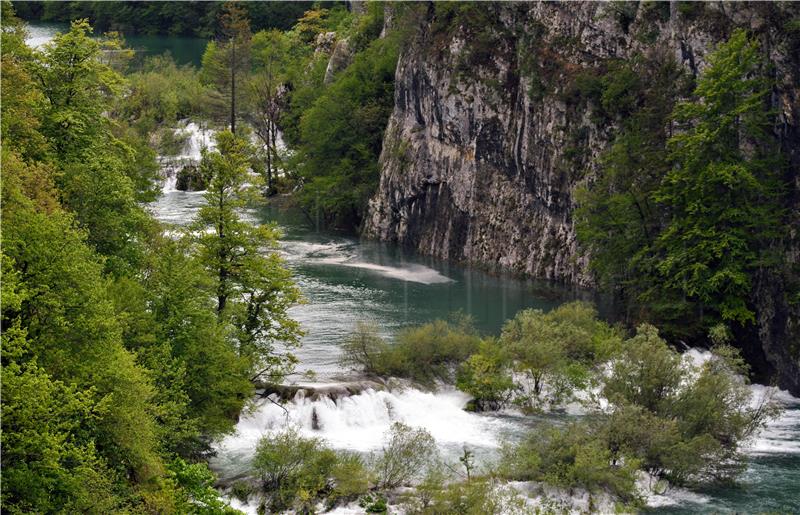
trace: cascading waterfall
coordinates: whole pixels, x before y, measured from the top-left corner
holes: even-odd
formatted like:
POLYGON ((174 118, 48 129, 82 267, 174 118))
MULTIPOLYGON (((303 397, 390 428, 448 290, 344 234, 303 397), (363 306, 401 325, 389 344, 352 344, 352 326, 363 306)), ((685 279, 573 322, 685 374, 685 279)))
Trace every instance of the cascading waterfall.
POLYGON ((496 453, 503 440, 520 433, 524 425, 511 417, 487 416, 463 411, 470 397, 456 390, 445 390, 434 393, 411 388, 395 391, 378 391, 370 389, 358 394, 335 399, 324 397, 312 400, 301 393, 282 407, 267 399, 260 400, 253 411, 240 419, 236 432, 219 443, 213 465, 225 474, 235 475, 245 472, 258 440, 265 436, 290 427, 297 428, 303 436, 323 438, 334 449, 353 451, 366 454, 380 450, 384 444, 386 434, 395 422, 426 429, 436 440, 445 456, 455 459, 464 446, 487 458, 496 453))
POLYGON ((176 191, 177 173, 186 165, 197 165, 201 160, 203 148, 213 150, 216 144, 213 137, 216 131, 204 127, 197 123, 183 120, 175 130, 176 138, 186 138, 182 151, 178 155, 158 157, 164 182, 162 192, 166 194, 176 191))

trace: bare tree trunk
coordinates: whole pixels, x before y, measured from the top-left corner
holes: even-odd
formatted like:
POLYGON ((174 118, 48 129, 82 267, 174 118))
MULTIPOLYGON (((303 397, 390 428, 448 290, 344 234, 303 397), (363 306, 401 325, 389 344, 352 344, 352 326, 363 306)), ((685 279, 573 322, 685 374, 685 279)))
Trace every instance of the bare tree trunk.
POLYGON ((268 120, 267 125, 267 195, 272 195, 273 164, 273 154, 271 142, 272 120, 268 120))
MULTIPOLYGON (((217 314, 220 318, 226 306, 228 294, 227 292, 228 272, 227 260, 228 256, 224 244, 220 244, 218 255, 219 260, 218 277, 218 288, 217 290, 218 296, 217 314)), ((217 229, 219 239, 224 241, 225 235, 225 225, 222 218, 222 211, 224 199, 224 195, 221 191, 218 198, 218 205, 220 212, 217 229)))
POLYGON ((235 90, 236 86, 235 81, 236 59, 236 45, 235 38, 231 38, 231 43, 232 54, 230 70, 231 74, 231 96, 230 119, 230 125, 231 131, 234 135, 236 133, 235 126, 235 112, 236 92, 235 90))
POLYGON ((270 142, 268 151, 271 157, 272 168, 269 173, 268 179, 270 192, 272 192, 273 186, 273 178, 277 172, 277 160, 276 137, 277 128, 274 119, 271 119, 269 125, 269 131, 268 133, 270 142))

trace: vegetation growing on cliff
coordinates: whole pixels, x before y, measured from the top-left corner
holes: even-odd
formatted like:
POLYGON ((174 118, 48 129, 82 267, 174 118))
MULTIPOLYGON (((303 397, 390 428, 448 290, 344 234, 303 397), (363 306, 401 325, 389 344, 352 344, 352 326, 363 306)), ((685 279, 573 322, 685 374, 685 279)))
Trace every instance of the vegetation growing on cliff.
POLYGON ((771 129, 771 116, 767 103, 770 84, 757 42, 739 29, 712 54, 689 99, 677 102, 681 89, 672 88, 681 80, 670 65, 648 65, 655 73, 643 75, 644 83, 640 86, 642 104, 636 104, 612 147, 605 153, 600 179, 580 198, 578 236, 591 253, 593 266, 604 284, 615 285, 631 305, 641 305, 639 313, 629 313, 633 320, 650 320, 663 324, 670 335, 698 339, 719 322, 737 330, 754 322, 752 299, 754 274, 774 266, 770 242, 781 235, 784 187, 781 182, 783 157, 771 129))

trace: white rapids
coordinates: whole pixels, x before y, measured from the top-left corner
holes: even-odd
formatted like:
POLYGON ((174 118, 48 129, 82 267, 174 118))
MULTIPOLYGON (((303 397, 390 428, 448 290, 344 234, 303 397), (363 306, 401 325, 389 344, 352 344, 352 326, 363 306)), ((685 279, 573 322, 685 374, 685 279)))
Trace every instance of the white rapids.
POLYGON ((446 390, 433 393, 412 388, 393 391, 378 391, 370 389, 358 394, 333 400, 328 398, 313 400, 299 396, 284 405, 285 410, 267 399, 260 400, 253 411, 240 419, 235 433, 223 439, 216 447, 217 455, 213 465, 224 473, 233 475, 245 472, 258 441, 263 437, 287 427, 297 427, 303 436, 323 438, 333 449, 353 451, 366 454, 380 450, 384 444, 386 434, 394 422, 426 429, 435 439, 445 455, 455 456, 466 446, 482 455, 495 454, 504 439, 521 430, 521 424, 510 418, 481 415, 463 410, 470 397, 456 390, 446 390))

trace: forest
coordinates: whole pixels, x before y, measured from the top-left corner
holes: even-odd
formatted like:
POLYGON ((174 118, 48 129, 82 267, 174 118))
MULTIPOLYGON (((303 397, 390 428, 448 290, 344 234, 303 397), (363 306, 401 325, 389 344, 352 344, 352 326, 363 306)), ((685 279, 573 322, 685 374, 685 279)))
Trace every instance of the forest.
MULTIPOLYGON (((465 82, 485 82, 494 54, 519 35, 493 32, 501 7, 469 2, 2 2, 2 8, 2 509, 9 513, 301 513, 501 513, 636 512, 671 492, 736 492, 760 462, 748 448, 778 423, 797 438, 798 399, 774 387, 759 354, 761 306, 754 299, 757 285, 775 280, 792 310, 800 304, 800 268, 785 258, 784 244, 793 240, 793 155, 775 131, 777 80, 759 37, 744 28, 731 28, 694 75, 663 54, 641 54, 574 71, 558 91, 549 64, 523 52, 513 76, 532 85, 514 92, 535 103, 555 95, 566 109, 584 109, 593 123, 612 127, 607 147, 587 158, 574 136, 563 163, 596 167, 597 173, 575 186, 574 241, 593 279, 592 293, 560 292, 557 299, 527 299, 488 322, 460 304, 409 319, 409 285, 430 298, 446 294, 433 285, 463 284, 450 267, 390 250, 372 262, 318 255, 318 248, 373 249, 363 236, 390 161, 411 167, 410 140, 388 147, 398 110, 423 110, 397 77, 423 37, 436 42, 427 52, 445 52, 459 30, 474 35, 459 69, 447 71, 465 82), (474 440, 442 443, 439 432, 402 415, 404 395, 433 402, 459 402, 457 412, 477 428, 488 419, 497 425, 474 440), (342 272, 329 266, 354 267, 357 301, 345 330, 328 335, 314 284, 342 272), (177 64, 169 53, 139 59, 124 38, 134 34, 207 38, 199 67, 177 64), (331 417, 371 396, 381 399, 378 430, 360 420, 347 431, 379 432, 379 442, 367 451, 336 441, 331 417), (386 305, 406 318, 380 318, 366 307, 400 292, 368 281, 369 273, 403 278, 404 304, 386 305), (291 213, 316 232, 300 265, 288 244, 298 245, 295 229, 269 210, 291 213), (254 420, 262 424, 234 473, 221 465, 254 420), (197 204, 180 224, 170 224, 157 210, 171 196, 197 204), (39 47, 29 45, 29 30, 42 23, 61 23, 64 28, 39 47), (194 162, 181 161, 194 142, 189 123, 211 135, 194 162), (324 367, 312 359, 319 331, 325 334, 324 367), (599 290, 615 299, 611 311, 592 301, 599 290), (344 397, 318 392, 334 383, 350 389, 344 397), (269 395, 291 387, 308 394, 269 395)), ((634 23, 626 16, 662 16, 658 2, 642 2, 643 15, 615 2, 614 23, 634 23)), ((779 29, 796 51, 800 44, 800 14, 779 29)), ((773 472, 791 485, 797 453, 773 472)), ((773 510, 789 510, 800 501, 787 487, 773 510)), ((522 280, 468 269, 484 282, 522 280)), ((796 361, 800 345, 789 340, 781 351, 796 361)), ((698 14, 682 2, 681 16, 698 14)), ((443 99, 437 109, 459 108, 443 99)))

